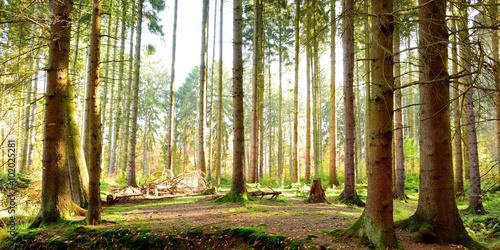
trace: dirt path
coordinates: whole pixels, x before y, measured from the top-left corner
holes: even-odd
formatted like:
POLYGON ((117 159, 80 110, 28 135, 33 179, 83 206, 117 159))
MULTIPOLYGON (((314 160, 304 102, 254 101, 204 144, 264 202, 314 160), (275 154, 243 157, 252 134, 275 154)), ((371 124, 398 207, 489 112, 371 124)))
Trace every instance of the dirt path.
MULTIPOLYGON (((146 201, 134 199, 124 200, 117 204, 105 208, 102 218, 112 223, 103 224, 103 227, 151 227, 153 232, 165 231, 172 232, 197 227, 203 228, 206 232, 231 227, 250 227, 259 228, 271 235, 284 235, 297 240, 305 240, 304 247, 316 249, 321 246, 336 249, 368 249, 364 242, 354 242, 347 240, 338 240, 327 235, 322 231, 340 228, 345 228, 352 224, 362 212, 362 208, 350 207, 340 204, 307 204, 303 202, 304 198, 298 197, 282 197, 277 201, 258 200, 245 205, 235 204, 218 204, 211 202, 214 196, 199 198, 180 198, 158 201, 146 201)), ((460 246, 445 246, 413 243, 410 235, 403 231, 398 231, 397 236, 406 249, 452 249, 463 248, 460 246)))

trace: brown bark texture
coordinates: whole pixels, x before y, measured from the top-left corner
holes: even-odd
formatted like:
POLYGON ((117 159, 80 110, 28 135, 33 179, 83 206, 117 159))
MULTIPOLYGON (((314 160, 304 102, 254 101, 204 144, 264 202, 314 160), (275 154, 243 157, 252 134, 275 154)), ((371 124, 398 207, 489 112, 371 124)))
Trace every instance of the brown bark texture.
POLYGON ((68 216, 71 208, 71 202, 67 163, 65 139, 65 134, 60 132, 66 130, 66 126, 64 116, 64 106, 67 96, 68 72, 70 48, 71 21, 70 16, 73 4, 71 0, 65 0, 61 1, 50 1, 51 7, 52 21, 50 24, 50 34, 52 38, 49 48, 46 97, 45 102, 44 137, 42 163, 43 167, 42 180, 42 189, 41 204, 39 212, 30 228, 36 228, 43 224, 55 222, 63 217, 68 216))

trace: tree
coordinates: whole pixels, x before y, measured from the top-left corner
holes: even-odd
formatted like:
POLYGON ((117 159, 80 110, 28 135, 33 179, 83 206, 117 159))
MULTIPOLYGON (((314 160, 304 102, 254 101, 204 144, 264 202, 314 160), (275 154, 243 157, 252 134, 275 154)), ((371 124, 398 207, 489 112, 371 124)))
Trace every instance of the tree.
POLYGON ((220 25, 219 58, 219 71, 218 98, 219 96, 218 105, 217 139, 216 148, 215 171, 215 184, 216 186, 220 185, 221 165, 222 150, 221 146, 222 142, 222 102, 223 98, 222 94, 223 86, 223 64, 222 60, 223 50, 223 7, 224 1, 221 1, 220 12, 220 25))
POLYGON ((392 179, 391 173, 392 157, 393 100, 394 77, 393 73, 393 32, 394 28, 393 5, 392 0, 379 1, 372 0, 372 31, 373 37, 371 45, 372 71, 372 94, 370 98, 370 122, 368 137, 370 138, 368 142, 368 190, 366 207, 362 215, 349 229, 363 238, 367 239, 380 249, 393 248, 400 248, 396 238, 393 220, 392 179))
POLYGON ((139 0, 137 12, 138 12, 136 41, 135 43, 134 74, 133 89, 132 102, 131 127, 129 148, 128 171, 128 178, 127 185, 135 187, 137 186, 136 177, 135 159, 136 153, 137 131, 138 99, 139 90, 140 72, 140 51, 141 45, 142 25, 142 21, 144 0, 139 0))
POLYGON ((200 81, 199 110, 199 114, 198 141, 198 168, 201 172, 204 177, 206 176, 205 145, 204 147, 205 138, 204 134, 205 124, 205 87, 207 74, 206 63, 207 46, 208 38, 208 23, 209 1, 205 0, 203 2, 202 29, 201 51, 200 74, 200 81))
POLYGON ((293 150, 292 169, 291 177, 293 183, 297 183, 299 181, 298 170, 298 165, 299 161, 298 156, 298 92, 299 78, 299 74, 300 40, 300 0, 295 0, 295 46, 295 56, 294 63, 295 67, 294 74, 294 100, 293 123, 293 150))
POLYGON ((233 15, 234 20, 233 25, 233 128, 234 132, 233 139, 233 172, 232 183, 230 191, 226 196, 219 198, 219 201, 226 200, 235 202, 239 202, 244 200, 248 200, 248 196, 246 190, 244 168, 245 145, 244 134, 244 110, 243 99, 244 95, 243 88, 243 70, 242 47, 242 0, 234 0, 233 15))
POLYGON ((170 100, 168 118, 167 153, 167 167, 166 165, 167 170, 172 171, 172 159, 173 153, 172 155, 173 121, 173 115, 174 99, 175 97, 173 89, 174 84, 175 80, 175 70, 176 42, 177 24, 177 20, 178 0, 175 0, 174 15, 173 31, 172 42, 172 66, 171 71, 170 94, 170 100))
POLYGON ((466 74, 467 74, 464 78, 464 82, 468 87, 464 95, 466 115, 467 124, 466 122, 468 140, 470 183, 470 200, 468 210, 478 214, 484 214, 485 212, 482 203, 480 172, 479 171, 479 157, 478 153, 476 128, 475 123, 475 114, 473 100, 474 92, 471 68, 471 59, 472 53, 469 39, 467 6, 469 2, 466 0, 462 0, 459 9, 461 19, 459 21, 459 38, 460 42, 459 46, 461 57, 461 63, 466 74))
POLYGON ((69 215, 71 200, 69 186, 65 138, 63 131, 66 129, 66 122, 64 118, 64 104, 66 97, 70 47, 71 20, 70 17, 73 3, 72 0, 52 1, 49 2, 52 7, 51 12, 50 33, 53 38, 49 45, 49 52, 47 76, 47 85, 44 127, 43 164, 41 205, 39 212, 30 228, 36 228, 43 224, 54 222, 69 215))
POLYGON ((402 119, 402 96, 401 81, 400 46, 400 42, 401 36, 400 27, 395 27, 394 36, 394 86, 399 89, 395 90, 394 110, 395 126, 395 174, 394 192, 394 197, 402 200, 406 200, 405 187, 405 175, 404 152, 403 122, 402 119))
POLYGON ((101 109, 100 98, 100 69, 99 65, 100 61, 100 42, 101 16, 102 0, 93 0, 92 23, 91 52, 90 56, 91 62, 90 77, 91 81, 90 94, 91 98, 90 105, 90 110, 89 114, 91 130, 90 141, 90 149, 89 156, 90 160, 89 167, 89 207, 87 217, 87 223, 93 225, 99 224, 101 219, 100 179, 101 173, 101 163, 102 141, 100 113, 101 109))
POLYGON ((259 141, 260 109, 260 105, 259 105, 262 93, 260 91, 260 81, 263 76, 263 69, 262 60, 263 56, 261 55, 262 51, 261 47, 263 43, 260 35, 263 28, 262 25, 262 0, 255 0, 254 7, 255 16, 254 14, 253 52, 252 91, 252 101, 251 146, 249 172, 249 183, 256 183, 258 180, 259 152, 259 145, 263 141, 259 141))
POLYGON ((419 65, 421 70, 419 82, 421 107, 420 108, 420 168, 419 201, 415 214, 408 219, 395 223, 396 227, 405 227, 415 231, 421 230, 419 236, 421 241, 459 244, 469 247, 479 248, 481 246, 472 240, 466 231, 457 208, 454 194, 453 179, 453 168, 451 154, 451 137, 449 107, 449 85, 447 67, 447 42, 448 34, 445 21, 446 11, 446 1, 438 0, 431 2, 420 0, 419 19, 419 65))
MULTIPOLYGON (((497 118, 496 124, 497 154, 500 159, 500 63, 499 40, 499 31, 494 29, 491 32, 492 45, 493 55, 494 63, 493 61, 494 73, 494 77, 496 92, 495 98, 496 110, 496 120, 497 118)), ((494 27, 498 25, 498 6, 495 4, 499 1, 495 0, 490 0, 491 4, 489 8, 491 20, 490 21, 491 26, 494 27)), ((500 190, 500 183, 497 189, 500 190)), ((500 164, 498 168, 500 173, 500 164)))
POLYGON ((344 97, 345 119, 345 176, 344 189, 339 198, 345 203, 352 203, 360 206, 364 206, 364 202, 361 201, 355 190, 354 163, 355 122, 354 113, 354 95, 353 91, 354 73, 354 4, 352 0, 343 0, 343 11, 345 14, 343 22, 343 28, 344 32, 342 36, 343 42, 344 64, 344 97))
POLYGON ((307 94, 306 101, 306 138, 305 161, 305 181, 310 183, 310 171, 311 165, 310 161, 311 155, 311 110, 310 104, 311 102, 310 98, 311 94, 311 55, 312 57, 311 46, 311 1, 305 1, 306 11, 306 45, 305 43, 306 49, 306 81, 307 89, 306 96, 307 94))
POLYGON ((336 23, 335 19, 336 14, 335 8, 336 0, 330 0, 330 4, 331 8, 330 12, 331 18, 330 17, 331 22, 330 24, 331 28, 330 39, 330 48, 331 52, 330 59, 331 60, 330 79, 330 157, 329 180, 329 186, 333 185, 338 186, 339 184, 336 171, 336 131, 336 106, 335 102, 336 98, 335 83, 336 78, 335 71, 336 55, 335 51, 336 39, 336 23))

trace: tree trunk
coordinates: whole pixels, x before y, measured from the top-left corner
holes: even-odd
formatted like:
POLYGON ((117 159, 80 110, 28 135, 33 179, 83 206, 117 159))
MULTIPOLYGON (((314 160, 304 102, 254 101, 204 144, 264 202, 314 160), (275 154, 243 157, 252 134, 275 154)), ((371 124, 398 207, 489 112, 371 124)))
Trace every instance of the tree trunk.
MULTIPOLYGON (((215 187, 220 185, 221 166, 222 164, 221 159, 222 154, 221 150, 222 150, 221 146, 222 142, 222 117, 223 83, 223 27, 223 7, 224 1, 221 1, 220 12, 220 26, 219 59, 219 71, 218 98, 219 96, 218 103, 218 111, 217 134, 217 138, 215 170, 215 187)), ((245 172, 243 169, 243 175, 245 172)), ((244 159, 244 152, 243 157, 244 159)))
MULTIPOLYGON (((402 89, 396 89, 395 92, 395 105, 394 109, 395 121, 395 141, 396 145, 395 154, 395 160, 396 176, 394 197, 402 200, 406 200, 405 187, 405 171, 404 140, 403 133, 402 104, 402 89)), ((400 28, 396 26, 394 34, 394 69, 394 87, 401 87, 401 81, 402 75, 401 75, 400 52, 400 28)))
POLYGON ((352 203, 360 206, 364 206, 364 203, 358 197, 355 189, 354 162, 355 123, 354 118, 354 95, 353 91, 354 69, 354 4, 353 0, 343 0, 343 11, 345 14, 343 22, 343 26, 344 32, 342 36, 343 41, 344 59, 344 96, 345 118, 345 138, 346 142, 345 147, 345 171, 344 169, 345 176, 344 189, 341 194, 341 198, 344 203, 352 203))
POLYGON ((209 0, 204 0, 203 3, 202 31, 201 50, 200 77, 200 84, 199 89, 200 93, 199 104, 199 111, 198 144, 198 168, 201 172, 204 178, 206 175, 205 147, 204 145, 205 139, 204 133, 205 125, 205 88, 207 72, 206 67, 206 58, 207 50, 208 34, 207 35, 208 22, 209 0))
POLYGON ((69 215, 71 200, 70 194, 66 153, 65 140, 65 135, 60 131, 65 131, 66 127, 64 116, 64 105, 67 93, 67 86, 70 46, 71 21, 70 17, 72 9, 72 0, 64 0, 62 1, 51 1, 51 16, 54 18, 50 24, 51 29, 50 32, 54 38, 49 45, 49 51, 47 77, 47 90, 45 110, 43 156, 42 160, 43 166, 41 204, 39 212, 30 228, 36 228, 43 224, 55 222, 69 215))
POLYGON ((295 64, 294 91, 294 100, 293 123, 293 154, 292 165, 291 169, 292 171, 291 175, 292 183, 296 183, 299 181, 298 170, 298 165, 299 161, 298 156, 298 96, 299 74, 299 58, 300 54, 299 50, 300 46, 300 0, 295 0, 295 6, 296 10, 295 17, 295 60, 294 58, 295 64))
MULTIPOLYGON (((499 35, 498 30, 492 28, 491 32, 492 46, 492 50, 494 62, 494 76, 496 92, 495 98, 496 118, 497 118, 496 125, 497 149, 496 147, 497 158, 497 162, 500 158, 500 64, 499 41, 499 35)), ((498 6, 495 4, 499 1, 495 0, 490 0, 491 4, 489 8, 491 18, 490 23, 492 27, 496 27, 498 24, 498 6)), ((498 167, 499 171, 500 176, 500 164, 498 167)), ((500 190, 500 182, 498 187, 500 190)))
POLYGON ((102 0, 93 0, 92 24, 91 45, 91 56, 90 54, 91 62, 90 77, 91 81, 90 94, 91 99, 89 112, 91 136, 90 137, 90 150, 89 154, 90 158, 89 169, 89 204, 87 218, 87 223, 91 225, 96 225, 100 223, 101 217, 100 181, 101 173, 101 163, 102 141, 100 113, 101 112, 100 95, 100 44, 101 16, 102 0))
POLYGON ((327 200, 325 192, 322 186, 321 178, 317 177, 319 178, 313 180, 311 186, 310 190, 309 197, 306 201, 308 203, 327 203, 329 204, 328 200, 327 200))
POLYGON ((282 9, 280 4, 279 7, 279 23, 280 27, 279 28, 279 108, 278 113, 279 111, 278 118, 278 156, 277 154, 278 160, 278 180, 281 187, 283 184, 283 143, 282 114, 283 104, 282 81, 282 63, 283 59, 282 36, 282 9))
MULTIPOLYGON (((128 67, 129 71, 128 73, 127 90, 125 104, 126 109, 125 120, 125 127, 124 129, 125 133, 123 147, 122 172, 125 173, 128 165, 128 155, 130 132, 130 116, 132 112, 131 100, 132 96, 132 89, 133 74, 134 68, 132 59, 130 59, 128 67)), ((132 17, 130 31, 129 58, 133 58, 134 50, 134 35, 135 27, 136 4, 135 0, 131 1, 132 11, 132 17)))
POLYGON ((139 92, 140 70, 140 63, 141 61, 140 56, 141 42, 142 30, 142 26, 143 6, 144 0, 139 0, 138 5, 137 14, 138 12, 137 22, 136 26, 137 30, 135 46, 134 73, 133 91, 132 100, 132 108, 131 125, 129 149, 128 170, 128 178, 127 185, 130 186, 137 187, 136 176, 136 166, 135 162, 136 152, 137 132, 138 98, 139 92))
MULTIPOLYGON (((108 167, 108 174, 115 174, 119 172, 114 166, 114 161, 116 150, 113 146, 114 145, 113 138, 114 138, 113 133, 113 126, 117 126, 117 124, 113 122, 113 116, 115 104, 115 95, 114 97, 115 92, 114 88, 115 68, 116 63, 113 63, 111 78, 113 79, 107 79, 107 83, 111 85, 110 88, 110 100, 109 121, 108 132, 109 130, 108 139, 108 157, 107 161, 108 167)), ((113 48, 114 46, 113 53, 113 60, 117 59, 116 58, 117 50, 117 41, 115 38, 113 48)), ((115 27, 117 27, 119 19, 116 17, 115 23, 115 27)), ((117 37, 117 28, 115 29, 114 37, 117 37)))
POLYGON ((261 5, 261 0, 255 0, 255 10, 253 42, 254 49, 253 50, 253 62, 252 85, 252 103, 251 146, 250 160, 249 171, 249 183, 256 183, 258 179, 259 151, 259 103, 261 93, 259 93, 259 77, 261 64, 261 48, 260 50, 261 43, 259 33, 262 28, 260 20, 262 16, 260 5, 261 5))
MULTIPOLYGON (((453 96, 454 100, 453 104, 454 110, 453 114, 454 119, 455 131, 453 134, 454 149, 455 169, 455 195, 460 196, 464 194, 463 172, 462 149, 461 118, 461 102, 459 90, 459 80, 454 78, 453 83, 453 96)), ((454 42, 452 44, 452 75, 456 75, 458 72, 458 64, 457 33, 456 22, 454 18, 452 21, 451 28, 453 35, 454 42)))
POLYGON ((305 164, 305 180, 308 184, 310 181, 310 173, 311 165, 310 161, 311 157, 311 109, 310 104, 311 100, 311 72, 310 74, 311 68, 311 46, 310 44, 311 36, 310 32, 311 28, 311 1, 305 1, 306 12, 306 58, 306 79, 307 89, 306 96, 307 94, 306 101, 306 141, 305 164))
POLYGON ((147 112, 146 114, 146 122, 144 128, 143 141, 144 145, 143 156, 143 177, 149 176, 147 174, 147 161, 148 145, 147 145, 149 126, 149 117, 147 112))
POLYGON ((392 160, 393 96, 394 80, 393 69, 393 34, 394 26, 392 13, 393 9, 392 0, 380 1, 372 0, 372 27, 373 41, 371 45, 372 51, 372 93, 370 97, 370 113, 371 118, 368 135, 369 139, 368 144, 368 190, 366 207, 361 217, 350 228, 362 238, 366 238, 380 249, 393 248, 400 248, 396 238, 393 219, 392 181, 391 170, 392 160))
POLYGON ((446 0, 437 0, 430 3, 426 0, 420 0, 418 5, 422 6, 419 10, 419 28, 420 82, 426 83, 420 85, 420 100, 422 104, 420 108, 420 170, 419 201, 415 214, 407 220, 397 223, 403 227, 409 227, 413 231, 420 231, 417 240, 421 242, 438 242, 442 244, 460 244, 470 247, 477 247, 466 231, 457 208, 454 195, 450 121, 449 108, 449 87, 447 67, 447 40, 448 34, 445 21, 446 11, 446 0))
POLYGON ((167 152, 167 165, 166 167, 169 175, 172 171, 172 159, 173 153, 172 155, 173 132, 173 114, 175 94, 173 88, 175 81, 175 71, 176 49, 176 45, 177 35, 176 37, 177 30, 178 4, 178 0, 175 0, 174 15, 173 31, 172 42, 172 60, 171 73, 170 94, 170 99, 168 115, 168 123, 167 152))
POLYGON ((229 193, 221 199, 231 200, 229 201, 237 202, 248 199, 245 182, 244 167, 244 159, 245 151, 244 147, 245 143, 244 134, 244 130, 243 83, 243 71, 242 48, 242 0, 234 0, 233 19, 234 17, 233 28, 233 124, 234 128, 233 145, 233 173, 231 189, 229 193))
POLYGON ((465 100, 466 117, 467 123, 466 123, 468 139, 469 158, 470 178, 470 200, 468 210, 472 211, 478 214, 485 214, 481 199, 481 184, 479 168, 479 163, 475 122, 475 114, 473 101, 474 91, 472 79, 471 65, 470 62, 472 52, 470 46, 468 26, 467 0, 462 0, 459 9, 461 18, 459 21, 459 39, 460 43, 459 45, 462 61, 462 63, 465 73, 470 75, 465 76, 464 79, 465 84, 468 88, 464 96, 465 100))
POLYGON ((336 80, 336 72, 335 74, 336 66, 335 67, 336 59, 336 55, 335 51, 336 45, 336 14, 335 8, 336 0, 330 0, 330 4, 331 8, 330 13, 331 26, 330 41, 330 48, 331 52, 330 59, 331 66, 330 73, 331 78, 330 79, 330 149, 329 186, 336 185, 334 186, 339 186, 337 175, 336 166, 336 159, 337 155, 336 148, 337 144, 336 139, 336 80))
MULTIPOLYGON (((366 100, 365 102, 366 108, 365 106, 366 111, 370 110, 370 106, 371 104, 370 100, 371 92, 371 83, 370 85, 371 77, 371 65, 370 60, 365 60, 364 63, 365 71, 365 75, 364 79, 366 88, 365 89, 365 96, 366 100)), ((365 36, 364 38, 366 46, 364 51, 365 59, 370 59, 370 29, 370 24, 368 15, 366 15, 364 20, 365 36)), ((371 116, 370 112, 365 112, 365 122, 364 126, 365 132, 369 131, 369 124, 371 120, 371 116)), ((365 9, 366 13, 369 13, 370 5, 370 1, 365 1, 365 9)), ((365 136, 365 152, 368 152, 368 140, 369 140, 368 136, 365 136)), ((369 163, 368 162, 368 154, 365 154, 365 164, 369 163)), ((368 168, 366 168, 365 172, 368 176, 368 168)))

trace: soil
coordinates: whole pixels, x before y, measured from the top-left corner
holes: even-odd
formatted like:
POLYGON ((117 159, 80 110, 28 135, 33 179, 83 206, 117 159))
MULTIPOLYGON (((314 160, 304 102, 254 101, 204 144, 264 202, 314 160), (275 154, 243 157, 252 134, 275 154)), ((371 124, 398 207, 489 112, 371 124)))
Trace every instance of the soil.
MULTIPOLYGON (((175 232, 197 227, 208 233, 212 231, 233 227, 249 227, 258 228, 270 235, 284 235, 295 240, 304 240, 303 249, 323 249, 329 247, 335 249, 369 249, 374 247, 365 242, 354 239, 335 238, 328 235, 323 231, 349 227, 362 212, 362 208, 347 206, 343 204, 309 203, 304 202, 306 198, 293 196, 285 197, 281 195, 277 201, 269 201, 264 198, 245 204, 219 204, 211 201, 220 196, 212 195, 197 198, 178 198, 158 201, 144 200, 136 197, 126 198, 117 203, 110 206, 104 206, 103 218, 107 222, 99 226, 104 230, 118 227, 141 228, 151 227, 153 232, 175 232)), ((411 240, 412 236, 405 231, 397 230, 397 236, 404 249, 467 249, 462 246, 452 245, 442 245, 415 243, 411 240)))

